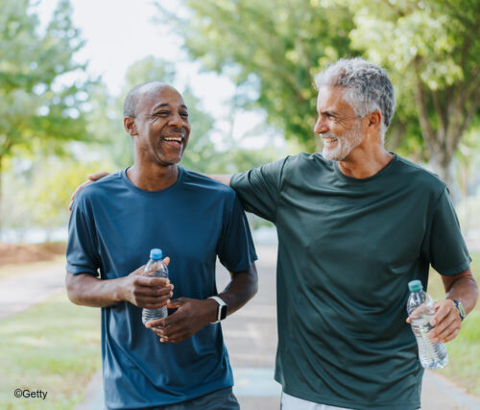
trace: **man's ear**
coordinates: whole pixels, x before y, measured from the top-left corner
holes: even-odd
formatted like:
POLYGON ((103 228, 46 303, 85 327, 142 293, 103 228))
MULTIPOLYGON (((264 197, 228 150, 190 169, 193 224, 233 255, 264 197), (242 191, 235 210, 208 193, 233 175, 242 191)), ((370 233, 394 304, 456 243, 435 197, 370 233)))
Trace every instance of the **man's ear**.
POLYGON ((368 123, 368 127, 375 130, 380 130, 382 122, 382 116, 381 112, 378 109, 373 112, 367 115, 368 123))
POLYGON ((133 136, 137 135, 135 120, 134 118, 125 117, 124 120, 124 127, 126 131, 129 135, 133 137, 133 136))

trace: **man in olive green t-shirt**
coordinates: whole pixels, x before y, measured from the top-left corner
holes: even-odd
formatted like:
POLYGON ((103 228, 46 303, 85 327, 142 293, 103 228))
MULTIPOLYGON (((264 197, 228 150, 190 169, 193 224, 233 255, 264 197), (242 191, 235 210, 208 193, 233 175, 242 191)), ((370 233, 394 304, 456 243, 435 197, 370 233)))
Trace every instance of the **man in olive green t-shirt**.
POLYGON ((216 177, 236 191, 245 209, 273 222, 276 226, 279 240, 277 276, 278 345, 275 378, 283 386, 282 409, 294 410, 336 408, 375 409, 415 409, 420 407, 420 394, 423 371, 418 359, 416 342, 407 320, 408 281, 419 278, 426 289, 430 265, 441 274, 448 298, 438 303, 429 336, 433 341, 448 342, 458 335, 461 325, 460 308, 467 313, 474 308, 477 296, 477 286, 469 268, 470 259, 446 185, 434 175, 385 149, 383 143, 385 132, 390 123, 395 107, 393 87, 384 70, 359 58, 338 61, 316 77, 318 120, 313 130, 325 141, 322 154, 292 156, 237 175, 216 177))
POLYGON ((458 335, 463 317, 475 307, 478 290, 469 267, 471 261, 445 184, 433 174, 384 149, 383 140, 395 109, 394 89, 384 70, 359 58, 338 61, 316 77, 318 120, 313 130, 325 141, 322 154, 292 156, 240 174, 211 176, 235 189, 245 209, 273 222, 277 227, 279 241, 277 275, 278 344, 275 377, 282 385, 282 410, 322 410, 340 408, 401 410, 419 408, 423 370, 418 359, 416 342, 407 319, 408 282, 419 278, 427 288, 429 265, 441 274, 447 298, 437 304, 429 335, 432 341, 448 342, 458 335))

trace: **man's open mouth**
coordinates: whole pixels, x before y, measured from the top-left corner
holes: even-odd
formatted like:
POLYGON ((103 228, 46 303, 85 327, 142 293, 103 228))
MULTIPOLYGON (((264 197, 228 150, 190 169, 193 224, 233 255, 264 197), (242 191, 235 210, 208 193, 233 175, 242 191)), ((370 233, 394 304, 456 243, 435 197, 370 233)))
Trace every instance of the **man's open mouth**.
POLYGON ((170 145, 179 146, 183 144, 184 138, 182 137, 163 137, 162 140, 166 142, 170 145))
POLYGON ((338 139, 334 137, 325 137, 323 138, 325 143, 330 144, 331 144, 337 141, 338 139))

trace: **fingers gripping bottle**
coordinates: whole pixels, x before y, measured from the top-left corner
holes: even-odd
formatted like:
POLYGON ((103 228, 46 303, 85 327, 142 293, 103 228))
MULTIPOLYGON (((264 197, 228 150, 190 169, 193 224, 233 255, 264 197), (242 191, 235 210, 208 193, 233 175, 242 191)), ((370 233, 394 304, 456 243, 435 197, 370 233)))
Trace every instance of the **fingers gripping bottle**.
MULTIPOLYGON (((168 270, 166 265, 162 260, 163 256, 162 249, 155 248, 150 250, 150 259, 146 265, 144 269, 144 275, 152 277, 168 278, 168 270)), ((145 325, 149 320, 150 321, 166 317, 168 314, 167 307, 165 306, 158 309, 150 309, 144 308, 142 311, 142 321, 145 325)))
POLYGON ((408 283, 410 294, 407 305, 408 314, 412 319, 411 326, 417 341, 419 352, 419 358, 422 366, 426 369, 439 369, 444 367, 448 362, 448 355, 445 345, 441 343, 433 343, 427 334, 432 328, 430 322, 435 312, 433 299, 423 290, 422 284, 420 280, 414 280, 408 283))

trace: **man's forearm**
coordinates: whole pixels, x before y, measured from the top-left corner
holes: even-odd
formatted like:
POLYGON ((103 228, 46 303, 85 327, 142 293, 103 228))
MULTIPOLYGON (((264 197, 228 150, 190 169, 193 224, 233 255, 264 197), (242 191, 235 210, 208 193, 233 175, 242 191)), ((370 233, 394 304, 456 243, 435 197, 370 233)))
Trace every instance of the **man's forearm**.
POLYGON ((223 299, 228 306, 227 315, 232 314, 243 306, 257 293, 258 287, 258 279, 255 264, 253 263, 249 269, 243 272, 231 273, 232 279, 222 292, 218 295, 223 299))
POLYGON ((123 300, 121 282, 123 278, 107 280, 102 280, 86 273, 75 275, 67 272, 66 283, 67 294, 70 300, 75 304, 93 307, 109 307, 123 300))
POLYGON ((210 178, 222 183, 225 185, 230 186, 230 183, 232 176, 231 174, 208 174, 207 176, 210 178))
POLYGON ((445 287, 447 299, 457 300, 461 301, 464 308, 467 314, 474 309, 478 296, 478 286, 469 268, 468 269, 460 274, 449 277, 450 276, 443 276, 442 278, 445 287))

